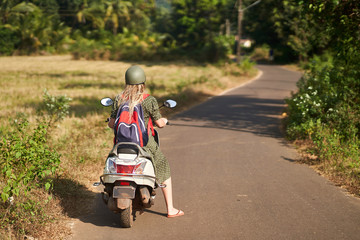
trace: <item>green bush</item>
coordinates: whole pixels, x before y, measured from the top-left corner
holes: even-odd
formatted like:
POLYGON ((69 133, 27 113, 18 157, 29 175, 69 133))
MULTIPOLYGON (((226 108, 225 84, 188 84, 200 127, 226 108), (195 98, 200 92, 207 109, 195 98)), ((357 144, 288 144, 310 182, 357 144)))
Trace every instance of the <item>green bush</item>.
POLYGON ((24 114, 18 114, 15 119, 10 119, 9 127, 5 131, 3 128, 0 140, 0 189, 1 193, 0 210, 1 227, 8 225, 15 230, 17 235, 22 235, 33 231, 32 228, 33 224, 45 224, 50 217, 45 215, 44 207, 49 199, 40 203, 37 195, 47 195, 43 192, 50 192, 53 187, 53 179, 59 168, 60 162, 60 155, 54 150, 49 142, 50 136, 48 133, 54 122, 62 120, 68 113, 68 102, 71 100, 64 96, 54 97, 45 92, 44 97, 44 110, 43 114, 37 121, 36 125, 32 126, 24 114))
POLYGON ((241 74, 245 75, 249 75, 249 73, 253 70, 256 63, 255 62, 250 60, 251 59, 247 57, 243 59, 242 59, 239 65, 239 69, 241 70, 241 74))
POLYGON ((25 194, 35 187, 45 187, 46 191, 50 189, 52 184, 50 179, 46 177, 55 173, 60 162, 60 156, 47 145, 47 139, 46 137, 49 126, 44 122, 39 122, 37 126, 33 129, 30 129, 29 122, 22 116, 12 121, 13 130, 5 134, 1 139, 0 145, 1 155, 0 168, 2 169, 1 174, 1 178, 4 179, 5 185, 2 189, 1 197, 4 203, 11 197, 18 197, 22 190, 25 194))
POLYGON ((198 52, 197 50, 195 55, 193 55, 194 59, 195 59, 199 61, 210 62, 217 62, 227 60, 229 55, 232 51, 232 47, 234 43, 234 42, 233 38, 225 36, 220 35, 215 37, 206 43, 204 47, 198 52))
POLYGON ((267 44, 265 44, 259 47, 255 47, 255 48, 251 54, 250 57, 253 61, 267 61, 269 60, 269 56, 270 48, 267 44))
POLYGON ((168 60, 170 54, 175 48, 175 41, 169 35, 163 34, 145 32, 140 35, 138 35, 131 33, 125 28, 122 33, 115 36, 103 36, 99 35, 96 39, 79 36, 71 47, 71 51, 74 59, 78 59, 82 58, 96 60, 100 59, 107 60, 161 60, 168 60))
POLYGON ((334 59, 328 54, 320 57, 315 56, 306 67, 308 71, 301 79, 298 83, 298 92, 293 94, 291 98, 287 99, 289 115, 287 122, 287 136, 291 139, 310 139, 314 143, 314 147, 311 151, 328 167, 352 176, 356 179, 360 180, 360 170, 359 163, 360 155, 359 151, 360 139, 360 81, 359 62, 354 60, 359 58, 359 54, 350 56, 343 61, 339 58, 334 59))
POLYGON ((16 45, 19 43, 19 39, 17 39, 15 33, 9 29, 0 26, 0 55, 11 55, 14 51, 16 47, 16 45))
POLYGON ((50 125, 51 127, 52 123, 60 121, 64 119, 69 113, 70 103, 72 99, 67 97, 67 96, 62 95, 58 96, 53 96, 48 93, 47 90, 44 90, 43 99, 43 105, 40 110, 39 114, 43 116, 47 119, 49 127, 50 125))
POLYGON ((80 33, 75 34, 76 38, 70 49, 74 59, 78 59, 82 58, 96 60, 100 59, 107 60, 113 60, 117 61, 122 60, 172 60, 177 59, 180 57, 187 56, 197 61, 206 62, 217 62, 227 60, 228 56, 231 52, 234 41, 233 38, 224 36, 217 36, 206 42, 203 47, 196 50, 189 51, 185 51, 176 46, 176 42, 171 35, 167 34, 144 32, 140 34, 136 34, 129 32, 125 27, 122 33, 115 35, 99 34, 83 37, 80 33))
POLYGON ((299 137, 304 138, 309 137, 308 127, 311 122, 318 119, 323 123, 332 128, 338 129, 344 137, 348 137, 348 126, 356 126, 355 128, 359 130, 359 118, 358 120, 360 96, 359 98, 360 86, 360 79, 356 76, 360 74, 356 70, 344 69, 338 64, 333 63, 332 59, 327 57, 325 62, 319 57, 315 57, 308 65, 309 72, 304 75, 298 83, 299 91, 287 100, 290 114, 289 121, 289 130, 296 135, 290 134, 290 137, 296 138, 299 137))

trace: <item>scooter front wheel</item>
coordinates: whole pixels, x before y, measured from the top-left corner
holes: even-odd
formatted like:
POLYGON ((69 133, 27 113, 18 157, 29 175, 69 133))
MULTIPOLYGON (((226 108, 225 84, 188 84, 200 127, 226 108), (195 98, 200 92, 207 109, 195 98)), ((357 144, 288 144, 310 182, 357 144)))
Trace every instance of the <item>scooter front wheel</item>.
POLYGON ((131 200, 130 205, 128 208, 120 210, 120 226, 124 228, 131 228, 133 225, 133 221, 132 206, 132 202, 131 200))

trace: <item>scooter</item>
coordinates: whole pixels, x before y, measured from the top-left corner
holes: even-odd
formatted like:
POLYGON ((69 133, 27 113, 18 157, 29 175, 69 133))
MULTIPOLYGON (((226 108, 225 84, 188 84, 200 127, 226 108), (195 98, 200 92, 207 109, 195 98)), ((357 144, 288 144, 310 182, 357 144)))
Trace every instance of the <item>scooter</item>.
MULTIPOLYGON (((103 175, 100 176, 100 183, 95 183, 94 186, 104 185, 105 187, 101 197, 110 210, 120 215, 120 227, 129 228, 133 226, 133 222, 136 215, 136 211, 143 212, 146 208, 150 208, 154 203, 156 194, 155 189, 158 187, 166 187, 158 182, 157 183, 153 164, 151 160, 151 156, 138 145, 130 142, 118 142, 111 150, 106 160, 103 175)), ((177 104, 174 100, 168 100, 160 107, 174 108, 177 104)), ((113 104, 112 98, 102 98, 101 104, 107 107, 113 104)), ((159 136, 156 131, 155 139, 159 145, 159 136)))

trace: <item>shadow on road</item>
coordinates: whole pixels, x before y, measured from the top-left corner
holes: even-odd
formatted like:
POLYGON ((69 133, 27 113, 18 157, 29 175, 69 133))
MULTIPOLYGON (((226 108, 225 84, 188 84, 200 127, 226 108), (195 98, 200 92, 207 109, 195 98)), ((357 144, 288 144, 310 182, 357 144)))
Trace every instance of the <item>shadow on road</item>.
POLYGON ((176 116, 174 120, 179 120, 184 123, 172 124, 173 125, 223 129, 225 130, 238 131, 256 134, 260 136, 276 138, 284 138, 281 129, 281 115, 284 110, 285 106, 284 100, 254 98, 247 95, 226 95, 212 98, 212 99, 187 111, 176 116), (198 122, 204 122, 204 124, 199 125, 195 124, 198 122))
MULTIPOLYGON (((90 223, 96 226, 106 227, 117 228, 121 228, 119 221, 120 221, 120 217, 119 214, 117 214, 109 210, 105 203, 103 201, 100 193, 97 193, 95 199, 93 206, 93 209, 91 213, 76 217, 82 222, 85 223, 90 223)), ((143 210, 146 214, 157 215, 165 217, 168 216, 164 213, 163 213, 148 209, 143 210)), ((134 220, 136 223, 136 218, 139 217, 140 212, 136 212, 136 216, 135 216, 134 220)))

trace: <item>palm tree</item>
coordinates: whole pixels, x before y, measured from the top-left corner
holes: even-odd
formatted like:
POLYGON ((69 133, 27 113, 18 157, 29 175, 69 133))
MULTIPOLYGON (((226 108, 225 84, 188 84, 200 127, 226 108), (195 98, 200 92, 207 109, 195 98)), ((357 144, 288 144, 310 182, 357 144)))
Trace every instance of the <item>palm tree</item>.
POLYGON ((125 22, 130 21, 130 13, 129 9, 133 8, 132 7, 132 3, 129 1, 111 0, 107 0, 105 1, 106 9, 106 13, 104 21, 107 22, 111 22, 112 26, 112 31, 115 36, 119 27, 119 19, 125 20, 125 22))
POLYGON ((8 19, 9 24, 5 25, 5 26, 13 31, 21 38, 21 42, 19 47, 21 51, 23 51, 27 53, 36 52, 42 44, 41 40, 45 40, 47 34, 45 33, 51 29, 51 22, 47 21, 43 19, 43 14, 40 8, 31 3, 22 2, 11 9, 8 19))
POLYGON ((77 15, 77 19, 79 23, 86 23, 86 19, 87 20, 91 22, 93 27, 96 28, 100 29, 104 29, 105 23, 103 19, 105 12, 104 4, 100 1, 92 1, 89 6, 87 2, 87 0, 84 0, 84 2, 81 8, 78 12, 77 15))
POLYGON ((0 13, 1 21, 0 23, 6 24, 8 22, 8 18, 10 14, 11 8, 15 6, 19 1, 13 0, 2 0, 0 4, 0 13))

